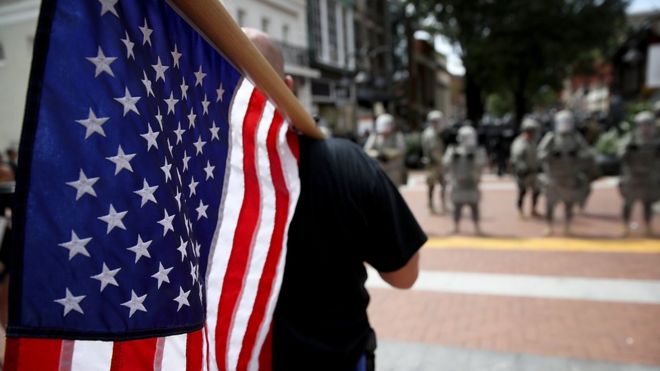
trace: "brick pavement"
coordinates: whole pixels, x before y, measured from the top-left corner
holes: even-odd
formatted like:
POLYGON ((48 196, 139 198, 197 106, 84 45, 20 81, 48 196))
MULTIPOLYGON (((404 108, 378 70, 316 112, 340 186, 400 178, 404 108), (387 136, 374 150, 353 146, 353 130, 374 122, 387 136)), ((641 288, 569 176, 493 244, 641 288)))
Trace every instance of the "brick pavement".
POLYGON ((508 250, 496 251, 461 249, 432 249, 428 248, 423 250, 420 268, 426 270, 465 272, 498 273, 599 278, 616 278, 627 279, 660 280, 660 254, 593 253, 577 252, 519 251, 508 250))
MULTIPOLYGON (((636 367, 635 364, 660 366, 660 305, 484 295, 440 292, 408 291, 372 288, 369 315, 379 338, 387 344, 397 344, 404 349, 417 349, 419 353, 410 353, 406 361, 394 359, 380 352, 378 370, 507 370, 634 370, 660 369, 656 367, 636 367), (478 361, 465 363, 477 367, 447 368, 432 364, 425 368, 420 365, 432 359, 474 358, 485 353, 500 366, 480 366, 478 361), (443 357, 428 354, 433 350, 443 353, 443 357), (413 359, 412 354, 418 355, 427 361, 413 359)), ((623 252, 539 251, 507 249, 490 250, 463 248, 423 249, 420 268, 429 271, 486 273, 566 277, 660 280, 660 253, 625 253, 627 240, 619 240, 621 225, 619 220, 620 198, 612 180, 606 180, 595 189, 585 213, 577 217, 574 230, 577 238, 601 238, 619 241, 623 252)), ((483 193, 483 229, 493 237, 506 238, 541 237, 545 226, 543 220, 520 220, 514 206, 515 190, 510 179, 499 180, 490 177, 483 193)), ((412 174, 413 185, 401 191, 424 229, 430 236, 439 237, 448 236, 452 227, 449 215, 431 215, 426 208, 426 193, 418 174, 412 174)), ((462 226, 469 236, 472 227, 466 218, 462 226)), ((660 217, 656 217, 655 227, 660 233, 660 217)), ((398 354, 399 348, 386 346, 385 351, 390 350, 398 354)))
POLYGON ((660 305, 608 303, 479 295, 432 293, 417 291, 399 291, 384 289, 371 289, 372 297, 369 313, 372 325, 381 339, 441 345, 495 351, 524 353, 603 361, 660 365, 660 305))

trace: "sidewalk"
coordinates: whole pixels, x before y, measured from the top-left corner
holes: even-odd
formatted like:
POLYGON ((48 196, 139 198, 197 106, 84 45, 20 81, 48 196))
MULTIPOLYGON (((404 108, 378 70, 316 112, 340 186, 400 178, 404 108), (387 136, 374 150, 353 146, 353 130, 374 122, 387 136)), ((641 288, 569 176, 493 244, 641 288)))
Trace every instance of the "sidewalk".
POLYGON ((621 224, 618 217, 620 205, 615 179, 606 179, 597 183, 585 214, 577 217, 574 237, 541 238, 545 223, 541 220, 521 220, 515 208, 515 185, 510 179, 487 177, 483 185, 483 229, 489 234, 489 238, 474 238, 466 219, 462 236, 450 236, 451 222, 447 215, 431 215, 426 206, 426 191, 421 173, 414 173, 402 193, 431 239, 422 252, 420 279, 411 291, 389 289, 372 274, 367 284, 372 297, 369 314, 379 339, 377 371, 458 370, 544 371, 549 370, 660 371, 660 241, 643 239, 619 239, 621 224))

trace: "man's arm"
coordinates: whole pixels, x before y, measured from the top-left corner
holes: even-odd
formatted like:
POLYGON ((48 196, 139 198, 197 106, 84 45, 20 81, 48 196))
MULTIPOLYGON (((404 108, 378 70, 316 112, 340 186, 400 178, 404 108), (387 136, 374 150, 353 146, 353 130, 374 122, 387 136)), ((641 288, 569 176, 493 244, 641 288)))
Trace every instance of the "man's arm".
POLYGON ((382 279, 392 286, 399 289, 408 289, 412 287, 418 277, 419 269, 419 252, 416 252, 402 268, 392 272, 378 272, 382 279))

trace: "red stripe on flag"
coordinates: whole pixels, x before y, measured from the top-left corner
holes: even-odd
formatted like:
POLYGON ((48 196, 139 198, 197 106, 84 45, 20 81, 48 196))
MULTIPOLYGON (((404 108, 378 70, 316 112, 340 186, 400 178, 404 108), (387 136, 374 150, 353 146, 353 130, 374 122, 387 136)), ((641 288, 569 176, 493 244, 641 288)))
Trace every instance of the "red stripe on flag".
POLYGON ((264 96, 255 89, 251 96, 243 127, 243 156, 244 190, 243 204, 240 211, 230 258, 227 267, 223 283, 223 289, 219 301, 218 320, 215 331, 216 343, 216 360, 219 370, 226 370, 226 360, 228 342, 231 326, 242 288, 260 212, 260 192, 256 164, 256 155, 255 140, 257 129, 266 101, 264 96))
POLYGON ((282 163, 277 148, 277 138, 283 122, 283 117, 276 111, 269 131, 267 141, 268 156, 270 161, 271 176, 276 193, 275 223, 272 236, 263 271, 261 276, 255 301, 249 320, 238 361, 237 371, 247 370, 252 355, 259 329, 264 319, 266 310, 271 296, 275 277, 283 246, 284 234, 288 218, 289 193, 282 169, 282 163))
POLYGON ((60 367, 60 362, 62 346, 62 340, 50 339, 22 338, 7 338, 4 371, 32 370, 49 371, 58 371, 60 367))
POLYGON ((272 355, 273 337, 273 328, 272 324, 271 324, 259 356, 259 371, 271 371, 273 367, 272 355))
POLYGON ((186 344, 186 371, 201 371, 203 364, 203 330, 199 330, 188 334, 186 344))
POLYGON ((298 135, 292 130, 288 130, 286 136, 289 147, 292 153, 297 161, 300 161, 300 155, 299 148, 298 135))
POLYGON ((158 338, 148 338, 148 339, 114 342, 111 366, 110 371, 153 370, 157 347, 158 338))

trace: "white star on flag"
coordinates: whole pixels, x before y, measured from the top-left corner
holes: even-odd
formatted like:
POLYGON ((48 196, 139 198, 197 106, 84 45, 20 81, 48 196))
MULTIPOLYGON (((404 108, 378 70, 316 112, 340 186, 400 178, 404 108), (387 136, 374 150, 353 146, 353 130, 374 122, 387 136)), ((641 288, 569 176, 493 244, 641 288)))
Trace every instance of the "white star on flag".
POLYGON ((171 174, 171 172, 172 164, 168 163, 167 158, 165 158, 165 162, 163 166, 159 168, 163 171, 165 178, 165 182, 172 179, 171 174))
POLYGON ((183 172, 186 173, 184 172, 188 170, 188 164, 191 158, 191 157, 187 155, 187 151, 185 149, 184 151, 184 155, 182 159, 183 167, 183 172))
POLYGON ((115 170, 115 175, 117 175, 121 170, 125 169, 133 173, 132 165, 131 167, 130 161, 137 155, 135 153, 131 154, 125 154, 121 146, 119 144, 117 155, 110 157, 106 157, 106 159, 112 162, 116 165, 115 170))
POLYGON ((180 86, 181 92, 181 99, 183 100, 187 100, 187 93, 189 86, 186 84, 184 75, 183 77, 182 75, 182 82, 180 86))
POLYGON ((193 145, 196 149, 196 156, 200 154, 203 154, 203 148, 206 144, 206 142, 204 141, 202 141, 201 135, 200 135, 195 143, 193 143, 193 145))
POLYGON ((211 166, 210 161, 207 160, 207 164, 204 170, 206 174, 206 179, 204 180, 208 180, 214 178, 214 176, 213 172, 215 168, 215 166, 211 166))
POLYGON ((158 288, 160 288, 163 282, 171 283, 168 276, 173 267, 168 268, 164 268, 162 264, 162 263, 159 262, 159 267, 158 271, 151 276, 151 277, 155 278, 158 282, 158 288))
POLYGON ((202 217, 207 218, 208 218, 206 211, 208 209, 208 205, 204 205, 201 199, 199 202, 199 206, 195 209, 198 215, 197 220, 200 220, 202 217))
POLYGON ((102 73, 106 73, 114 78, 114 74, 110 66, 117 58, 115 57, 106 57, 103 51, 99 45, 97 55, 96 57, 87 57, 86 59, 95 65, 95 77, 98 77, 102 73))
POLYGON ((89 277, 97 280, 101 282, 100 291, 101 292, 109 285, 120 286, 117 282, 115 277, 122 268, 117 268, 111 271, 107 266, 104 261, 102 269, 102 272, 96 275, 89 277))
POLYGON ((115 98, 113 99, 122 104, 123 108, 123 116, 125 116, 128 112, 132 111, 139 115, 140 114, 135 104, 142 98, 140 97, 132 97, 127 87, 125 89, 125 97, 115 98))
POLYGON ((178 99, 174 99, 173 96, 173 92, 171 92, 170 96, 168 99, 164 99, 168 107, 167 115, 171 113, 174 114, 175 110, 175 106, 179 101, 178 99))
POLYGON ((157 222, 163 226, 163 236, 165 236, 166 235, 168 231, 170 231, 174 232, 173 221, 175 215, 169 215, 166 209, 164 209, 164 218, 157 222))
POLYGON ((60 299, 55 300, 53 301, 60 304, 64 306, 63 312, 63 316, 66 317, 71 310, 84 314, 84 313, 79 303, 87 296, 86 295, 76 296, 73 295, 68 288, 66 288, 65 297, 60 299))
POLYGON ((208 101, 207 96, 208 95, 204 94, 204 99, 201 103, 203 108, 203 115, 208 115, 208 110, 210 103, 210 101, 208 101))
POLYGON ((212 141, 215 139, 219 140, 219 132, 220 128, 216 126, 216 125, 215 121, 212 122, 212 126, 213 127, 209 128, 212 137, 211 140, 212 141))
POLYGON ((156 73, 156 82, 160 79, 162 79, 164 83, 165 81, 165 71, 170 68, 169 67, 169 66, 162 65, 160 58, 159 56, 157 59, 157 64, 152 66, 156 73))
POLYGON ((110 12, 116 16, 118 18, 119 18, 118 14, 115 8, 115 4, 119 1, 117 0, 99 0, 99 3, 100 1, 102 7, 101 12, 101 16, 102 16, 108 12, 110 12))
POLYGON ((197 116, 196 115, 194 112, 192 106, 189 115, 187 115, 187 117, 189 121, 189 128, 194 128, 195 126, 195 120, 197 116))
POLYGON ((171 53, 173 60, 173 66, 177 68, 179 68, 179 61, 182 55, 178 50, 177 44, 176 43, 173 51, 171 51, 171 53))
POLYGON ((137 296, 133 290, 131 290, 131 299, 128 301, 121 304, 123 306, 128 307, 130 311, 129 314, 130 319, 136 311, 148 312, 143 303, 145 301, 147 294, 141 296, 137 296))
POLYGON ((119 228, 125 230, 126 228, 122 220, 127 213, 127 211, 117 212, 112 204, 111 204, 107 215, 97 218, 107 224, 107 235, 115 228, 119 228))
POLYGON ((187 257, 187 248, 188 242, 183 240, 182 236, 181 238, 180 236, 180 244, 178 248, 177 249, 181 255, 181 261, 183 262, 185 257, 187 257))
POLYGON ((124 39, 120 39, 125 46, 127 51, 127 59, 131 59, 135 60, 134 52, 133 49, 135 44, 130 40, 127 30, 125 33, 125 37, 124 39))
POLYGON ((86 119, 76 120, 76 122, 80 124, 86 128, 85 139, 88 139, 92 134, 96 133, 104 137, 106 136, 105 132, 101 125, 105 124, 109 119, 109 117, 102 117, 98 118, 95 114, 91 108, 89 108, 88 118, 86 119))
POLYGON ((198 186, 199 182, 194 181, 194 177, 191 177, 191 181, 189 185, 190 192, 189 197, 191 197, 196 194, 196 187, 198 186))
POLYGON ((182 195, 177 186, 177 192, 174 198, 177 203, 178 209, 181 210, 181 197, 182 195))
POLYGON ((186 306, 190 306, 188 299, 189 293, 190 295, 190 290, 184 292, 181 286, 179 290, 179 294, 176 298, 172 299, 178 303, 177 313, 184 305, 186 306))
POLYGON ((218 89, 216 89, 216 90, 217 95, 216 102, 222 102, 223 100, 224 93, 224 89, 222 83, 221 83, 218 89))
POLYGON ((148 241, 144 241, 142 240, 140 235, 138 233, 138 239, 135 245, 126 249, 134 253, 135 253, 135 263, 137 263, 141 257, 145 256, 143 257, 151 258, 150 254, 148 250, 148 249, 152 242, 152 240, 148 241))
POLYGON ((147 92, 147 97, 151 96, 150 95, 155 97, 155 95, 152 88, 152 83, 151 81, 146 74, 146 71, 143 70, 143 78, 141 81, 145 87, 145 88, 147 92))
POLYGON ((139 28, 142 33, 143 37, 143 45, 147 44, 148 43, 151 47, 151 35, 153 32, 153 30, 149 28, 147 22, 146 18, 144 18, 144 25, 140 27, 139 28))
POLYGON ((94 184, 100 179, 98 177, 92 178, 88 178, 82 169, 81 169, 79 173, 79 179, 71 182, 67 182, 66 184, 76 189, 76 201, 86 194, 96 197, 97 196, 95 191, 93 188, 94 184))
POLYGON ((148 151, 153 147, 155 147, 155 149, 158 149, 158 144, 156 139, 160 133, 161 132, 154 132, 150 126, 148 122, 147 124, 148 128, 148 132, 140 135, 142 137, 147 141, 147 151, 148 151))
POLYGON ((196 79, 195 86, 202 85, 202 80, 206 77, 206 73, 202 72, 202 67, 200 64, 198 71, 194 73, 196 79))
POLYGON ((179 121, 178 126, 178 127, 174 132, 177 138, 176 144, 179 144, 182 140, 182 136, 186 131, 186 130, 181 128, 181 124, 179 121))
POLYGON ((71 235, 71 239, 69 242, 61 243, 57 246, 65 247, 69 252, 69 262, 78 254, 85 255, 83 256, 91 257, 88 251, 85 246, 93 239, 89 238, 80 239, 72 229, 71 235))
POLYGON ((143 207, 146 203, 150 201, 156 204, 157 204, 156 197, 155 199, 154 192, 158 189, 158 185, 153 186, 149 186, 149 185, 146 179, 144 179, 143 182, 143 188, 139 190, 133 192, 135 193, 141 197, 141 207, 143 207))

